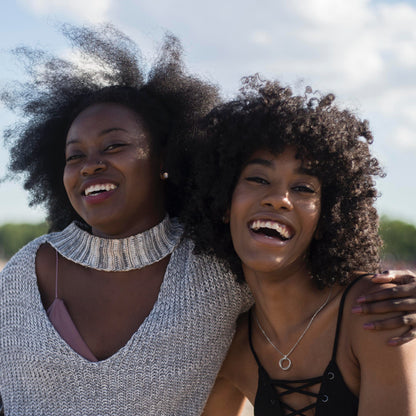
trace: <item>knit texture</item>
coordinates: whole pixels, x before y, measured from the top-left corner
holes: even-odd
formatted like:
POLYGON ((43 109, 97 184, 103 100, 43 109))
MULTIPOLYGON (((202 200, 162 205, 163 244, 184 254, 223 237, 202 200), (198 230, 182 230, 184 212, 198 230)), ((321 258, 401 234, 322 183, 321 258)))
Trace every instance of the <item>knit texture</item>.
POLYGON ((66 415, 70 416, 159 415, 195 416, 200 415, 232 338, 235 328, 235 320, 240 313, 248 309, 252 301, 247 288, 236 283, 233 276, 214 258, 207 256, 196 256, 192 253, 193 245, 189 240, 182 240, 173 251, 158 298, 150 314, 124 347, 108 359, 95 363, 90 362, 75 353, 60 337, 48 319, 40 299, 35 272, 35 258, 39 246, 47 241, 48 236, 43 236, 28 244, 13 257, 0 274, 0 394, 3 400, 6 416, 47 416, 66 415))
POLYGON ((171 219, 167 216, 159 224, 142 233, 120 239, 105 239, 92 235, 78 227, 76 223, 72 223, 61 232, 49 234, 47 241, 64 257, 80 265, 104 271, 126 271, 144 267, 160 260, 170 254, 182 235, 182 228, 176 219, 171 219))

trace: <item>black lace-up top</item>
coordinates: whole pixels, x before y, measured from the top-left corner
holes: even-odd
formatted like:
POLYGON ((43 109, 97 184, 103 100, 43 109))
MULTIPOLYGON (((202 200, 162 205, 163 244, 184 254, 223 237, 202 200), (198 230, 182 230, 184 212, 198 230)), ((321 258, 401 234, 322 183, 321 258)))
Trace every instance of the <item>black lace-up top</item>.
POLYGON ((305 416, 304 412, 315 408, 315 416, 354 416, 358 414, 358 399, 349 389, 345 383, 342 375, 336 363, 336 355, 344 305, 346 296, 352 285, 360 279, 359 277, 347 287, 342 297, 339 308, 336 331, 331 360, 323 375, 317 377, 300 380, 272 380, 261 364, 256 354, 252 343, 251 324, 251 313, 248 320, 249 330, 249 340, 251 349, 258 366, 258 374, 259 378, 257 391, 254 406, 254 412, 255 416, 305 416), (299 409, 295 409, 288 405, 285 401, 286 396, 295 393, 302 394, 315 398, 314 403, 299 409), (308 388, 321 383, 319 393, 310 392, 308 388))

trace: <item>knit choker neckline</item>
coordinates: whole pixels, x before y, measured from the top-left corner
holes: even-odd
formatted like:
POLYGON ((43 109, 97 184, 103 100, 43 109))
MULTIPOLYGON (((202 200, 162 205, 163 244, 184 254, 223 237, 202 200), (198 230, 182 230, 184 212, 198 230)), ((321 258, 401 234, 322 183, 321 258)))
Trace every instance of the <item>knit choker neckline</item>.
POLYGON ((139 269, 159 261, 170 254, 179 242, 183 230, 179 222, 166 216, 160 223, 146 231, 132 236, 120 239, 109 239, 95 236, 82 229, 74 222, 60 232, 53 233, 47 236, 47 242, 52 246, 65 258, 80 265, 102 271, 127 271, 135 269, 139 269))

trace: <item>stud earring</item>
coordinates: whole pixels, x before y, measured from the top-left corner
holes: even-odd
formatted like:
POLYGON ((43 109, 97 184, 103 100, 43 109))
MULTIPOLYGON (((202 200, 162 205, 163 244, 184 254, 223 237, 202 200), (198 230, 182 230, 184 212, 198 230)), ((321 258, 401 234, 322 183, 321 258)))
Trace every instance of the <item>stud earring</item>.
POLYGON ((166 172, 161 172, 160 174, 160 178, 161 180, 165 180, 168 179, 169 175, 168 172, 164 171, 166 172))

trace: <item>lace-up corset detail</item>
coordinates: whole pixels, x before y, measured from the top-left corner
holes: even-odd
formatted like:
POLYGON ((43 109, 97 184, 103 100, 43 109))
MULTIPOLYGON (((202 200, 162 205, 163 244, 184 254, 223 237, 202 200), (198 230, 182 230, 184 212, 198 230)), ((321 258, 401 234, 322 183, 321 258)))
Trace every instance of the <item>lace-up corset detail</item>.
MULTIPOLYGON (((254 357, 258 365, 258 386, 254 406, 254 416, 305 416, 310 415, 312 411, 315 416, 356 416, 358 412, 358 399, 349 389, 345 382, 336 362, 336 355, 344 305, 346 296, 352 285, 360 279, 359 277, 347 287, 342 297, 339 308, 336 331, 331 359, 323 374, 317 377, 300 380, 274 380, 270 378, 257 356, 252 343, 251 324, 252 320, 250 312, 248 321, 249 329, 249 343, 254 357), (295 409, 287 403, 286 398, 292 394, 298 394, 311 397, 314 401, 299 409, 295 409), (315 393, 310 389, 320 383, 319 393, 315 393)), ((314 391, 319 390, 314 387, 314 391)))
POLYGON ((311 387, 322 383, 323 377, 318 377, 309 379, 301 380, 288 381, 284 380, 271 380, 271 385, 279 389, 280 393, 279 395, 280 403, 282 410, 289 416, 305 416, 303 412, 305 412, 316 407, 316 403, 319 395, 318 393, 314 393, 308 390, 311 387), (312 397, 315 399, 313 403, 302 408, 298 410, 295 409, 289 405, 284 401, 284 397, 290 394, 293 394, 296 393, 312 397), (291 413, 286 413, 288 411, 291 413))

